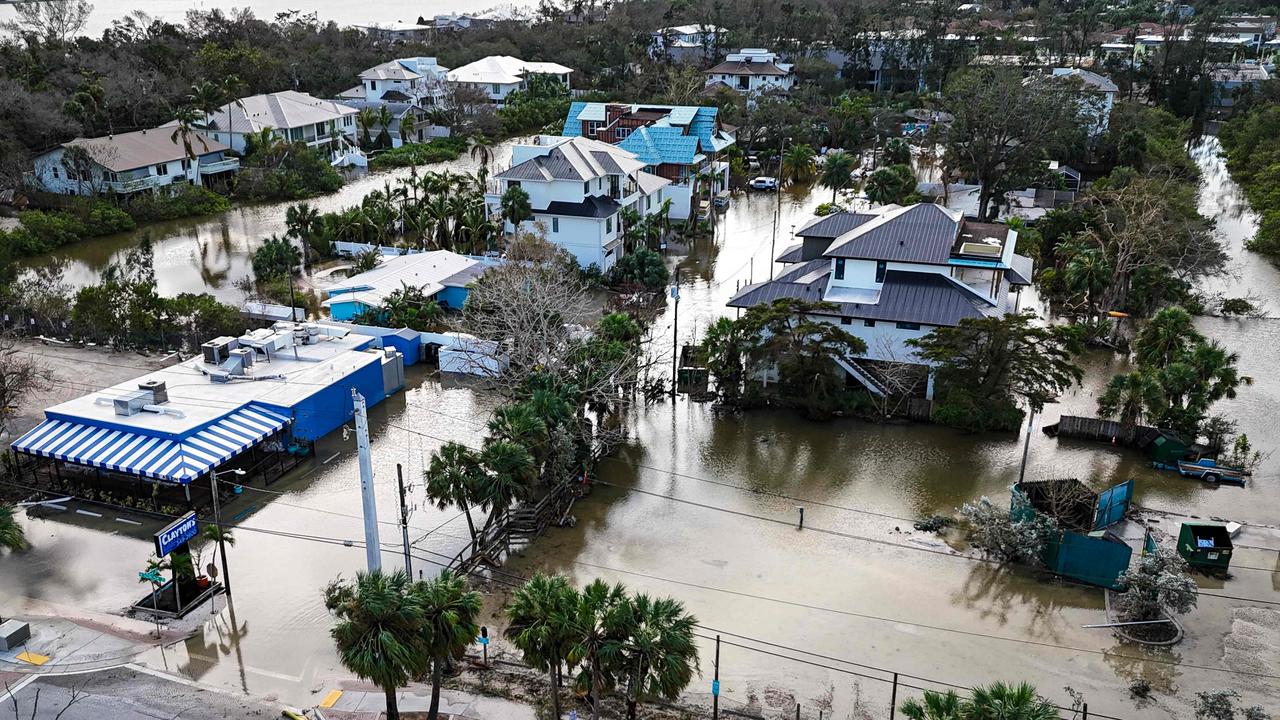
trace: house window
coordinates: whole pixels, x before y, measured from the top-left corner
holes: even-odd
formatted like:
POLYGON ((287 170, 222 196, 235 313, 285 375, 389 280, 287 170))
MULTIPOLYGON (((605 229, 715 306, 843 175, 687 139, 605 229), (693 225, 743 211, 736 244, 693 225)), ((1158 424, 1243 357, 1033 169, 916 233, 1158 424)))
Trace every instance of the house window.
POLYGON ((841 317, 841 325, 852 325, 852 317, 841 317))
POLYGON ((344 122, 344 126, 348 127, 352 126, 353 122, 352 116, 347 116, 343 118, 344 122))
POLYGON ((325 135, 327 131, 326 132, 325 122, 320 122, 315 124, 315 133, 317 137, 321 137, 325 135))
POLYGON ((515 188, 521 188, 521 182, 517 180, 509 180, 507 186, 508 190, 515 188))
POLYGON ((491 94, 498 95, 501 91, 499 84, 491 84, 491 94))
POLYGON ((559 233, 559 221, 558 217, 552 217, 552 233, 559 233))
POLYGON ((845 275, 845 258, 837 258, 835 261, 835 279, 840 280, 844 279, 845 275))
POLYGON ((897 322, 895 326, 899 329, 908 330, 920 330, 920 324, 911 322, 897 322))
POLYGON ((606 219, 606 234, 612 234, 613 230, 613 221, 611 216, 606 219))
POLYGON ((629 136, 633 130, 633 128, 625 127, 618 127, 615 131, 616 139, 620 141, 623 140, 629 136))
POLYGON ((370 81, 369 89, 372 90, 377 90, 377 85, 376 81, 370 81))
POLYGON ((162 163, 154 166, 157 175, 162 175, 160 176, 168 175, 169 171, 168 163, 162 163))
POLYGON ((60 177, 59 170, 56 166, 52 168, 52 175, 54 179, 59 179, 60 177))
POLYGON ((584 181, 584 195, 586 195, 590 193, 590 186, 589 179, 588 181, 584 181))
POLYGON ((585 135, 588 137, 595 137, 598 129, 603 124, 599 121, 587 121, 585 124, 585 135))
POLYGON ((181 163, 182 172, 186 172, 190 170, 190 159, 183 159, 179 162, 181 163))
POLYGON ((883 283, 887 267, 887 262, 882 260, 877 262, 875 280, 878 283, 883 283))
POLYGON ((863 323, 865 327, 876 327, 876 320, 865 319, 863 323))

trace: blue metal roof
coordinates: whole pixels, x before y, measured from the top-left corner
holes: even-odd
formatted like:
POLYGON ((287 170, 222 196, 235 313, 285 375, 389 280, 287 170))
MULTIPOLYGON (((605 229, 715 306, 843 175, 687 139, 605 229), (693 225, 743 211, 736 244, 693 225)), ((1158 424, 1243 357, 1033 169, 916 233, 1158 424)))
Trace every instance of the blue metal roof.
MULTIPOLYGON (((718 108, 698 106, 641 105, 629 105, 631 109, 667 110, 668 116, 651 125, 637 130, 621 142, 619 146, 638 155, 642 161, 652 165, 664 163, 677 164, 692 164, 698 152, 719 152, 734 143, 731 139, 720 137, 717 132, 718 108)), ((576 101, 571 103, 561 134, 570 137, 582 136, 581 120, 585 111, 589 119, 603 118, 603 107, 609 103, 591 103, 576 101)))
POLYGON ((655 165, 664 163, 675 164, 690 164, 694 163, 698 148, 698 138, 684 135, 679 127, 650 126, 638 129, 617 145, 622 148, 636 154, 641 161, 649 165, 655 165))
POLYGON ((43 457, 180 484, 186 484, 285 427, 290 421, 285 417, 257 406, 246 406, 179 440, 169 439, 123 429, 52 419, 46 420, 12 444, 13 450, 43 457))

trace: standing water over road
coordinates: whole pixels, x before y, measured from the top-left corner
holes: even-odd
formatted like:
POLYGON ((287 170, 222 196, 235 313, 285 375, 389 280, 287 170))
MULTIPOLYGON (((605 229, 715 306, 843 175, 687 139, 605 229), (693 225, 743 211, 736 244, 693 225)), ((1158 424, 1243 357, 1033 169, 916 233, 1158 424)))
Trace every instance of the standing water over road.
MULTIPOLYGON (((1127 718, 1184 715, 1189 691, 1232 685, 1257 702, 1280 689, 1233 674, 1131 660, 1142 652, 1117 643, 1106 631, 1079 627, 1102 619, 1101 592, 951 557, 936 537, 911 531, 912 519, 953 509, 983 493, 1002 503, 1018 471, 1023 439, 1013 435, 970 436, 930 425, 884 426, 854 421, 812 423, 786 412, 762 411, 727 417, 684 399, 635 411, 629 420, 634 441, 601 467, 602 486, 575 507, 576 528, 550 530, 504 569, 525 576, 538 569, 564 572, 580 583, 602 576, 643 591, 676 597, 727 641, 796 656, 728 633, 822 654, 805 660, 883 678, 883 672, 846 665, 841 659, 959 685, 1027 678, 1060 703, 1066 683, 1087 694, 1091 711, 1127 718), (1135 710, 1124 688, 1137 674, 1146 676, 1158 690, 1156 705, 1135 710), (797 505, 806 505, 806 531, 793 529, 797 505)), ((252 490, 228 512, 244 525, 230 554, 236 616, 222 611, 193 638, 144 660, 211 682, 302 703, 343 676, 327 633, 332 623, 319 600, 323 583, 362 568, 364 551, 341 543, 362 538, 354 441, 338 433, 322 442, 308 475, 272 486, 284 496, 252 490)), ((372 422, 384 564, 398 568, 394 465, 401 462, 410 483, 418 570, 460 548, 467 528, 455 511, 439 511, 422 501, 420 470, 441 437, 473 443, 494 400, 488 395, 412 374, 407 392, 374 409, 372 422)), ((21 562, 0 562, 0 592, 114 611, 140 592, 132 579, 149 552, 146 539, 53 521, 29 521, 34 548, 21 562)), ((1075 475, 1098 488, 1133 476, 1144 505, 1256 522, 1273 522, 1280 504, 1277 458, 1271 458, 1247 488, 1213 488, 1151 469, 1140 455, 1101 444, 1052 441, 1036 431, 1032 438, 1029 478, 1075 475)), ((738 282, 767 277, 777 195, 736 195, 713 240, 701 241, 682 263, 679 342, 690 342, 718 316, 738 282)), ((879 718, 888 706, 887 685, 726 644, 720 674, 726 705, 757 700, 778 715, 801 702, 809 715, 829 696, 839 717, 853 714, 858 698, 879 718)), ((1263 450, 1280 446, 1268 414, 1280 397, 1280 380, 1270 374, 1280 321, 1205 319, 1199 327, 1242 354, 1241 369, 1259 380, 1224 407, 1263 450)), ((1223 287, 1250 287, 1280 307, 1280 273, 1238 249, 1252 225, 1209 140, 1195 152, 1205 174, 1204 211, 1216 217, 1240 261, 1240 278, 1223 287)), ((1254 668, 1223 653, 1236 601, 1205 597, 1187 620, 1188 640, 1156 659, 1215 668, 1254 668)), ((1099 386, 1123 364, 1109 355, 1088 357, 1086 385, 1046 411, 1037 428, 1064 412, 1091 413, 1099 386)), ((783 192, 776 252, 826 193, 783 192)), ((1280 574, 1241 570, 1217 592, 1276 601, 1280 574)), ((1244 549, 1235 564, 1278 569, 1277 553, 1244 549)), ((245 220, 254 235, 282 222, 283 205, 245 220)), ((703 676, 689 690, 705 697, 711 672, 711 644, 701 640, 703 676)), ((674 314, 669 306, 653 325, 658 342, 671 342, 674 314)), ((324 207, 349 205, 387 176, 375 176, 358 192, 324 207)), ((194 241, 186 230, 174 236, 174 253, 194 241)))

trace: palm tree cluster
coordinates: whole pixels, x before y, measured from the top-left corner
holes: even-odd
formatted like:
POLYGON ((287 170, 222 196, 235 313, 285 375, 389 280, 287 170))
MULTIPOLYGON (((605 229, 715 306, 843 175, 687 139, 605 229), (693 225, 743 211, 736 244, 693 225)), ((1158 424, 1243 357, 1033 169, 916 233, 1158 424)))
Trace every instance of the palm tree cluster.
POLYGON ((517 400, 497 408, 488 423, 489 434, 478 451, 457 442, 447 443, 434 453, 424 474, 427 499, 441 509, 457 506, 466 516, 475 551, 478 536, 505 519, 508 511, 517 504, 532 498, 541 480, 550 485, 560 482, 583 466, 590 452, 590 423, 579 411, 582 404, 579 389, 545 374, 537 374, 529 378, 517 400), (484 527, 478 532, 471 512, 474 507, 489 513, 484 527))
POLYGON ((479 632, 477 620, 482 607, 481 594, 468 590, 464 577, 445 570, 435 579, 414 582, 404 570, 389 572, 358 573, 354 582, 336 580, 324 589, 325 606, 339 620, 331 631, 341 663, 358 676, 376 683, 385 692, 388 720, 398 720, 397 689, 420 677, 431 675, 432 694, 428 717, 433 720, 438 716, 440 688, 444 672, 457 660, 479 632))
POLYGON ((509 623, 504 634, 522 653, 527 664, 548 674, 554 717, 560 717, 560 689, 566 670, 575 689, 586 696, 592 718, 599 718, 601 702, 608 693, 619 693, 626 705, 628 719, 634 720, 639 704, 650 698, 675 699, 699 670, 699 653, 693 637, 697 621, 678 600, 628 593, 623 585, 596 580, 580 591, 573 588, 564 576, 538 574, 515 591, 506 612, 509 623))
POLYGON ((989 686, 974 688, 971 697, 964 698, 953 690, 942 692, 925 690, 921 699, 912 698, 904 701, 900 707, 903 716, 911 720, 1056 720, 1060 718, 1059 709, 1038 694, 1033 686, 1025 682, 1015 685, 997 682, 989 686))
POLYGON ((484 182, 479 176, 444 170, 401 178, 369 193, 359 204, 333 213, 318 214, 305 203, 290 208, 286 220, 289 236, 301 239, 315 254, 328 255, 333 241, 344 241, 425 250, 444 249, 466 254, 477 254, 494 248, 501 237, 501 227, 488 215, 483 198, 484 182))

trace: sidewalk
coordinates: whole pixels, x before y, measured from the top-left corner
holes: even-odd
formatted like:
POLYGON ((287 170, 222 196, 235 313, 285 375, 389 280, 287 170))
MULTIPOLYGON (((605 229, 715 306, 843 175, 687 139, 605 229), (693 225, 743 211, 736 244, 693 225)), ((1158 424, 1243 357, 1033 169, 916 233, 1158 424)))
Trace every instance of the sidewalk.
MULTIPOLYGON (((477 696, 449 689, 442 689, 439 710, 442 718, 449 716, 474 720, 536 720, 537 716, 534 707, 498 697, 477 696)), ((377 720, 386 709, 385 696, 381 691, 366 685, 363 689, 335 691, 320 704, 319 711, 326 720, 377 720)), ((421 712, 425 716, 430 704, 430 686, 415 686, 398 693, 398 706, 402 716, 409 712, 421 712)))

